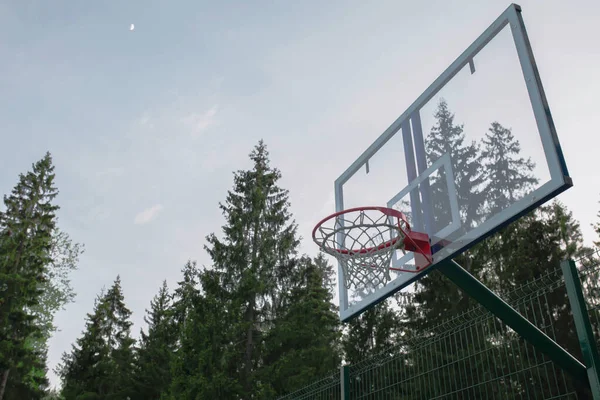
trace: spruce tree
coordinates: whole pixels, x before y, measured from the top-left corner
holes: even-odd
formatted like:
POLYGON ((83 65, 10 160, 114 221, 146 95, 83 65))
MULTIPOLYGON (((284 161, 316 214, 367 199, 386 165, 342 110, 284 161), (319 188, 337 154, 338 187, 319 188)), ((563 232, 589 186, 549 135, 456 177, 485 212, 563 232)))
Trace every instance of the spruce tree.
POLYGON ((166 392, 171 381, 170 366, 172 355, 175 349, 176 332, 171 307, 171 298, 165 280, 158 293, 151 302, 150 310, 146 310, 147 315, 143 318, 147 325, 147 333, 142 330, 140 334, 140 342, 136 360, 135 381, 135 399, 160 399, 161 395, 166 392))
MULTIPOLYGON (((217 271, 197 271, 196 277, 202 290, 184 290, 180 292, 193 296, 190 302, 191 306, 188 311, 186 323, 180 326, 177 351, 171 362, 171 371, 172 379, 168 393, 167 399, 194 398, 243 398, 245 395, 239 383, 236 363, 239 359, 239 355, 232 352, 232 343, 228 331, 235 321, 231 320, 225 306, 226 294, 221 285, 222 280, 217 271)), ((185 279, 181 284, 186 285, 185 279)))
POLYGON ((110 378, 111 369, 110 356, 110 348, 103 334, 103 327, 106 323, 104 295, 104 291, 96 298, 93 312, 86 316, 86 327, 81 337, 76 340, 76 344, 72 345, 72 350, 68 353, 63 353, 62 359, 56 371, 62 382, 62 395, 67 399, 76 399, 80 398, 99 399, 109 391, 105 388, 105 384, 110 378))
MULTIPOLYGON (((403 324, 405 332, 411 332, 418 336, 428 333, 429 329, 436 326, 449 316, 460 314, 468 309, 476 303, 462 292, 453 282, 448 279, 439 271, 433 271, 425 277, 418 281, 414 286, 415 290, 410 296, 411 302, 405 306, 403 318, 403 324)), ((464 257, 457 259, 458 263, 464 266, 464 257)), ((471 261, 470 268, 475 265, 471 261)))
POLYGON ((275 321, 265 338, 264 366, 260 375, 260 381, 264 383, 263 396, 270 398, 292 392, 306 385, 338 368, 341 361, 339 320, 336 314, 335 308, 331 302, 332 295, 328 288, 330 266, 326 262, 321 255, 315 261, 303 256, 294 266, 293 287, 286 295, 285 308, 275 321))
MULTIPOLYGON (((480 147, 474 142, 466 143, 465 126, 455 122, 455 117, 445 100, 441 98, 434 116, 436 121, 427 138, 426 151, 430 165, 445 154, 450 156, 460 214, 462 234, 481 222, 484 199, 482 185, 484 176, 480 159, 480 147)), ((402 321, 403 329, 410 334, 420 336, 446 316, 467 309, 472 303, 456 285, 446 279, 441 273, 434 271, 414 284, 414 291, 410 296, 411 300, 406 306, 402 321)), ((446 183, 446 172, 441 168, 439 174, 430 179, 434 212, 436 218, 435 231, 439 230, 451 222, 450 207, 448 203, 449 189, 446 183)), ((472 273, 478 276, 479 266, 473 254, 464 254, 455 260, 472 273)))
MULTIPOLYGON (((559 267, 560 262, 566 259, 577 259, 590 251, 583 244, 582 236, 578 222, 574 220, 571 212, 560 202, 556 201, 538 209, 505 228, 490 242, 489 253, 486 261, 497 277, 495 288, 501 293, 507 293, 519 289, 519 297, 527 293, 520 289, 524 283, 543 279, 541 282, 548 282, 548 279, 557 279, 554 275, 544 279, 546 275, 559 267)), ((551 326, 557 342, 577 358, 581 356, 573 319, 570 310, 568 297, 564 286, 560 285, 555 289, 543 295, 544 307, 527 307, 521 306, 518 310, 541 328, 551 326), (550 316, 547 310, 552 310, 550 316)), ((547 398, 559 394, 551 392, 552 388, 542 385, 536 390, 547 398)), ((575 384, 580 398, 586 398, 584 392, 579 390, 580 385, 575 384)), ((568 375, 567 380, 572 381, 568 375)), ((517 339, 522 342, 522 338, 517 339)))
MULTIPOLYGON (((563 284, 547 291, 549 282, 554 282, 559 275, 544 276, 558 268, 561 261, 568 258, 578 258, 586 252, 578 223, 573 218, 571 213, 558 201, 531 213, 511 224, 483 242, 474 249, 473 268, 479 272, 478 278, 512 305, 527 318, 543 330, 551 328, 559 344, 578 357, 580 353, 569 307, 569 303, 563 284), (514 302, 528 295, 531 301, 514 302), (533 300, 541 296, 541 304, 533 300), (526 286, 531 281, 539 284, 526 286)), ((429 371, 435 368, 430 361, 444 365, 473 354, 486 353, 492 345, 502 350, 494 360, 499 374, 509 374, 515 349, 531 348, 517 335, 502 324, 489 330, 483 326, 478 335, 464 335, 461 326, 484 311, 482 307, 461 292, 457 292, 456 285, 436 271, 419 282, 420 287, 413 296, 413 305, 407 308, 408 320, 403 330, 414 358, 411 362, 415 371, 429 371), (440 345, 428 350, 434 355, 431 359, 418 356, 422 352, 421 343, 435 333, 440 345), (501 326, 501 335, 486 336, 495 331, 501 326), (460 315, 464 317, 454 321, 449 321, 460 315), (446 329, 455 332, 446 336, 446 329), (445 348, 451 348, 453 352, 446 352, 445 348)), ((452 368, 442 372, 444 381, 452 384, 447 390, 456 390, 470 386, 468 377, 480 375, 476 364, 466 364, 464 372, 452 368)), ((511 386, 498 383, 498 387, 515 396, 519 395, 514 387, 530 387, 536 383, 515 375, 515 384, 511 386)), ((561 394, 552 392, 553 386, 541 385, 533 389, 542 398, 549 398, 561 394)), ((434 395, 425 388, 415 388, 423 399, 434 395)), ((526 364, 531 361, 537 364, 540 360, 524 357, 524 368, 533 367, 526 364)), ((477 398, 487 395, 482 392, 473 392, 477 398)), ((581 398, 585 398, 582 391, 577 393, 581 398)))
MULTIPOLYGON (((445 99, 440 99, 437 110, 434 115, 436 122, 426 138, 426 153, 430 165, 445 154, 450 155, 462 225, 468 229, 480 221, 480 213, 483 200, 480 186, 482 182, 481 167, 479 160, 479 147, 475 142, 465 143, 466 138, 463 125, 456 124, 454 120, 455 116, 450 110, 445 99)), ((429 179, 432 195, 432 201, 436 218, 435 225, 437 231, 451 222, 448 195, 449 188, 446 183, 446 172, 441 168, 439 174, 429 179)))
POLYGON ((520 155, 521 149, 519 141, 515 139, 510 129, 504 127, 497 122, 493 122, 485 136, 482 140, 483 148, 480 161, 484 168, 485 174, 484 192, 486 197, 486 209, 488 217, 496 214, 509 206, 534 187, 539 181, 532 173, 536 165, 529 158, 525 158, 520 155))
POLYGON ((271 324, 270 319, 277 313, 273 305, 278 303, 276 298, 282 294, 278 292, 278 282, 285 280, 290 260, 295 254, 298 243, 295 225, 288 210, 289 206, 288 192, 277 185, 282 173, 270 166, 266 146, 261 140, 250 155, 253 165, 252 169, 235 173, 233 190, 229 191, 225 203, 219 205, 226 220, 222 239, 213 234, 208 236, 207 250, 213 262, 212 268, 219 274, 221 285, 227 295, 225 303, 227 313, 235 323, 226 332, 231 354, 235 354, 238 359, 230 361, 236 369, 236 374, 247 398, 258 392, 257 381, 254 377, 256 370, 261 365, 261 354, 265 331, 271 324))
POLYGON ((70 399, 123 399, 134 396, 135 392, 132 373, 134 362, 133 348, 135 341, 130 337, 131 320, 131 313, 124 302, 120 279, 118 276, 110 289, 104 294, 98 297, 92 314, 88 314, 87 318, 86 329, 73 347, 71 352, 63 355, 62 362, 57 371, 63 382, 63 395, 70 399))
MULTIPOLYGON (((493 290, 507 292, 530 279, 537 277, 548 268, 555 268, 560 260, 559 254, 564 257, 577 247, 577 228, 555 208, 557 218, 541 217, 546 211, 531 214, 510 225, 457 258, 457 262, 466 268, 493 290), (561 229, 569 235, 572 239, 569 243, 560 240, 561 229), (555 223, 562 219, 562 228, 555 223)), ((519 156, 520 148, 511 131, 494 122, 490 130, 482 142, 483 149, 477 163, 483 172, 476 181, 481 197, 477 199, 477 217, 472 220, 476 222, 486 214, 493 215, 517 199, 537 182, 532 175, 534 164, 530 161, 519 156)), ((416 283, 411 305, 407 307, 403 325, 407 340, 423 338, 431 334, 432 329, 451 316, 459 314, 476 306, 476 302, 469 298, 442 274, 436 271, 416 283)), ((477 352, 487 346, 486 341, 460 343, 460 348, 472 353, 477 352)), ((565 302, 564 293, 554 300, 559 304, 565 302)), ((440 354, 435 357, 443 359, 446 355, 440 354)), ((428 367, 415 364, 415 368, 428 367)), ((464 207, 460 210, 464 217, 464 207)), ((459 376, 451 378, 461 380, 459 376)))
POLYGON ((183 280, 179 282, 177 287, 174 292, 174 298, 172 308, 172 314, 173 322, 178 333, 183 331, 192 311, 193 311, 194 305, 200 295, 199 282, 199 272, 196 262, 189 260, 184 266, 182 270, 183 280))
POLYGON ((178 284, 174 291, 173 302, 171 309, 175 340, 175 350, 171 358, 170 365, 171 382, 168 389, 169 399, 196 397, 189 394, 193 392, 194 383, 191 377, 195 374, 198 358, 195 346, 189 343, 195 338, 196 309, 201 297, 199 278, 199 272, 196 262, 190 260, 184 266, 182 270, 183 279, 178 284))
MULTIPOLYGON (((52 203, 58 192, 54 184, 54 169, 51 156, 48 152, 41 160, 34 164, 31 171, 19 177, 19 181, 10 195, 4 197, 5 211, 0 213, 0 377, 0 399, 3 399, 11 370, 19 367, 22 376, 39 375, 39 365, 45 355, 32 344, 42 336, 42 330, 32 309, 39 305, 43 292, 41 286, 46 278, 48 266, 51 261, 52 233, 55 227, 55 213, 58 207, 52 203), (24 364, 30 362, 29 372, 24 364)), ((38 385, 36 378, 33 384, 38 385)), ((40 388, 32 387, 34 391, 40 388)))
POLYGON ((555 201, 551 204, 541 207, 506 227, 488 241, 488 254, 482 254, 482 258, 486 257, 485 262, 490 266, 489 271, 494 273, 498 277, 494 285, 495 289, 506 293, 524 282, 538 278, 547 273, 549 269, 556 268, 563 259, 577 259, 590 252, 583 244, 583 239, 579 224, 573 217, 571 212, 560 202, 555 201))
POLYGON ((369 309, 350 321, 347 326, 347 332, 343 339, 344 358, 347 363, 354 364, 377 354, 389 348, 394 344, 400 321, 397 313, 392 309, 386 300, 369 309))
POLYGON ((377 375, 369 376, 365 382, 365 374, 356 374, 349 384, 353 394, 356 398, 370 398, 375 392, 379 396, 386 398, 406 398, 402 396, 406 385, 398 386, 390 386, 389 382, 397 381, 399 375, 407 376, 406 365, 398 359, 392 359, 398 355, 393 348, 397 345, 402 329, 400 323, 400 315, 391 306, 390 298, 374 306, 348 322, 344 329, 342 343, 345 364, 354 365, 357 370, 365 370, 367 366, 377 365, 379 360, 385 360, 386 368, 378 370, 377 375))
POLYGON ((119 275, 106 295, 107 324, 105 327, 105 332, 111 351, 110 355, 113 366, 110 394, 106 399, 123 399, 134 395, 133 378, 134 354, 135 339, 131 338, 131 311, 126 307, 119 275))
POLYGON ((337 263, 334 268, 333 264, 329 263, 323 252, 320 252, 314 260, 315 264, 321 272, 323 276, 323 284, 324 286, 332 296, 336 289, 337 269, 337 263))
MULTIPOLYGON (((49 384, 46 376, 47 370, 46 362, 47 362, 46 352, 33 349, 22 359, 21 359, 16 367, 12 368, 7 382, 4 400, 40 399, 44 396, 49 384)), ((33 345, 27 344, 28 348, 33 347, 33 345)))
MULTIPOLYGON (((442 100, 439 105, 436 115, 438 122, 434 127, 427 143, 429 155, 434 154, 436 158, 447 152, 453 155, 453 166, 463 221, 479 222, 486 212, 490 216, 514 202, 523 190, 530 188, 536 181, 531 174, 534 166, 531 161, 520 157, 520 145, 509 130, 494 122, 486 136, 482 141, 483 147, 480 156, 478 147, 474 144, 464 147, 463 126, 458 126, 453 123, 454 116, 448 109, 447 104, 442 100)), ((443 316, 464 312, 476 303, 439 272, 433 272, 416 283, 412 304, 407 309, 407 323, 420 333, 428 326, 435 326, 443 316)), ((495 285, 499 279, 498 264, 488 262, 494 258, 496 243, 503 234, 499 233, 456 258, 457 262, 488 285, 495 285)), ((435 182, 432 187, 435 192, 441 190, 435 182)))

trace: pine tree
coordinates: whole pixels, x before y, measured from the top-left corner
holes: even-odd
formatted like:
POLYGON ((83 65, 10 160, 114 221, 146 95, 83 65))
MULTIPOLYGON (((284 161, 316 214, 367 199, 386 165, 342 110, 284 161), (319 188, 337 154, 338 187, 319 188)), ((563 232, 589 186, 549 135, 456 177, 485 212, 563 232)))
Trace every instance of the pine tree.
POLYGON ((532 173, 535 167, 530 158, 523 158, 520 154, 521 149, 519 141, 515 139, 510 129, 505 128, 497 122, 493 122, 489 130, 482 141, 484 146, 481 156, 481 163, 485 170, 485 177, 484 192, 486 196, 488 218, 496 214, 509 206, 524 195, 527 191, 531 190, 538 181, 532 173))
POLYGON ((150 309, 144 319, 147 325, 147 334, 142 329, 136 363, 135 382, 136 393, 134 398, 140 399, 160 399, 162 393, 166 393, 171 380, 170 369, 170 364, 175 347, 176 333, 171 306, 171 300, 165 280, 158 293, 151 302, 150 309))
POLYGON ((296 226, 288 210, 289 205, 288 192, 277 186, 281 173, 269 165, 268 153, 265 145, 261 140, 249 156, 254 165, 251 170, 237 172, 234 177, 234 189, 229 192, 225 203, 220 206, 226 221, 222 240, 213 234, 207 237, 207 250, 213 261, 213 269, 219 274, 221 285, 227 294, 226 311, 235 324, 228 329, 227 336, 230 341, 231 353, 238 356, 234 363, 237 369, 237 376, 247 398, 252 398, 258 389, 254 375, 260 363, 265 330, 272 324, 270 320, 276 312, 274 305, 278 296, 278 282, 286 279, 287 267, 297 248, 296 226))
POLYGON ((62 362, 57 371, 63 382, 63 395, 69 399, 123 399, 134 396, 134 390, 132 372, 134 364, 133 349, 135 342, 130 335, 131 322, 130 321, 131 313, 125 305, 122 291, 120 278, 118 276, 110 289, 104 294, 98 297, 92 314, 88 314, 86 328, 82 336, 73 347, 71 353, 64 353, 62 362))
POLYGON ((264 367, 261 372, 260 381, 264 383, 263 396, 270 398, 292 392, 314 381, 315 377, 321 377, 339 367, 341 359, 339 320, 332 302, 332 295, 328 288, 329 272, 331 268, 321 254, 315 261, 307 257, 302 258, 295 264, 293 288, 286 294, 285 308, 274 322, 265 339, 264 367))
MULTIPOLYGON (((48 266, 51 261, 52 233, 55 227, 55 213, 58 207, 52 203, 58 192, 54 185, 54 169, 51 156, 48 152, 43 158, 33 165, 32 171, 20 176, 19 182, 10 195, 3 198, 7 210, 0 212, 0 302, 0 399, 3 399, 10 372, 18 365, 24 376, 39 375, 39 365, 44 355, 32 344, 43 335, 32 309, 39 305, 43 291, 41 287, 44 281, 48 266), (29 372, 24 371, 28 369, 23 365, 26 360, 31 362, 29 372)), ((39 390, 33 386, 31 390, 39 390)))
MULTIPOLYGON (((481 172, 481 165, 479 161, 479 147, 475 142, 465 143, 464 125, 455 124, 454 120, 455 116, 450 110, 446 101, 442 98, 434 115, 437 121, 431 130, 426 140, 426 153, 430 165, 445 154, 450 155, 462 225, 469 228, 479 221, 481 208, 483 202, 481 188, 482 179, 481 172)), ((430 182, 434 212, 436 218, 435 225, 437 231, 451 222, 448 196, 449 189, 446 183, 446 172, 441 168, 439 175, 430 178, 430 182)))

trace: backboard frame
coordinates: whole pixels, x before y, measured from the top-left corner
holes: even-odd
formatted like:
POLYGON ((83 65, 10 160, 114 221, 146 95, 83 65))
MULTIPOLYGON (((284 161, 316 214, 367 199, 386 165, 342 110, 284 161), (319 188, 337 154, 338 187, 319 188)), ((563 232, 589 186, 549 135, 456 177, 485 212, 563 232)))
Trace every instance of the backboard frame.
POLYGON ((474 57, 509 24, 512 35, 543 148, 548 164, 550 175, 550 180, 531 193, 522 198, 469 233, 470 240, 460 247, 443 249, 434 255, 434 265, 420 272, 403 274, 378 291, 367 296, 357 303, 349 306, 348 301, 348 292, 343 282, 343 269, 338 265, 338 283, 341 321, 347 321, 387 298, 432 271, 438 262, 453 258, 537 207, 548 201, 573 185, 569 175, 550 110, 521 14, 521 6, 512 3, 396 120, 378 137, 334 183, 336 212, 344 210, 343 185, 355 174, 397 133, 409 122, 414 113, 418 113, 422 106, 430 100, 457 74, 468 64, 472 65, 474 57))

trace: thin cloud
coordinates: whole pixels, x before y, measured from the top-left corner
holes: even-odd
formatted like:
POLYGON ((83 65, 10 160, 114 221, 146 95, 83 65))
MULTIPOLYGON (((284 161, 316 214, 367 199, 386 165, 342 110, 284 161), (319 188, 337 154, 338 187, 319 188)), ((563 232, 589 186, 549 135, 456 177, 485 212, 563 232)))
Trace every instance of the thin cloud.
POLYGON ((198 136, 211 127, 217 124, 217 114, 219 110, 219 105, 215 104, 207 110, 201 112, 188 110, 182 112, 176 103, 170 109, 157 111, 147 110, 139 117, 134 122, 134 126, 142 129, 145 136, 151 131, 161 134, 167 131, 171 132, 171 139, 173 133, 185 136, 198 136))
POLYGON ((192 134, 197 135, 201 133, 216 123, 216 115, 218 111, 218 105, 215 105, 203 113, 193 112, 182 118, 182 122, 190 128, 192 129, 192 134))
POLYGON ((136 225, 140 225, 148 223, 155 219, 156 217, 163 208, 163 205, 157 204, 142 211, 136 215, 134 222, 136 225))
POLYGON ((152 129, 154 128, 154 120, 151 115, 152 114, 148 111, 147 111, 143 113, 141 117, 136 120, 137 124, 142 127, 152 129))
POLYGON ((118 177, 122 176, 125 170, 123 167, 108 167, 106 168, 101 170, 96 173, 97 178, 98 177, 118 177))

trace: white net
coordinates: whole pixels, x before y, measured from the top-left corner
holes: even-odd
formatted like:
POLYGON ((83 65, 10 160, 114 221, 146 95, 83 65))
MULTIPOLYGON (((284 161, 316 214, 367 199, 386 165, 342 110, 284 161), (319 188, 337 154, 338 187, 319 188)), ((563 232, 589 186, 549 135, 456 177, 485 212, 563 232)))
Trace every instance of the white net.
POLYGON ((318 226, 314 234, 314 240, 325 252, 337 258, 342 266, 345 286, 350 289, 352 285, 356 288, 368 286, 375 287, 385 284, 391 280, 390 271, 390 265, 393 254, 398 249, 403 250, 405 234, 408 229, 407 223, 403 220, 387 214, 376 208, 371 209, 367 208, 348 211, 326 221, 318 226))

